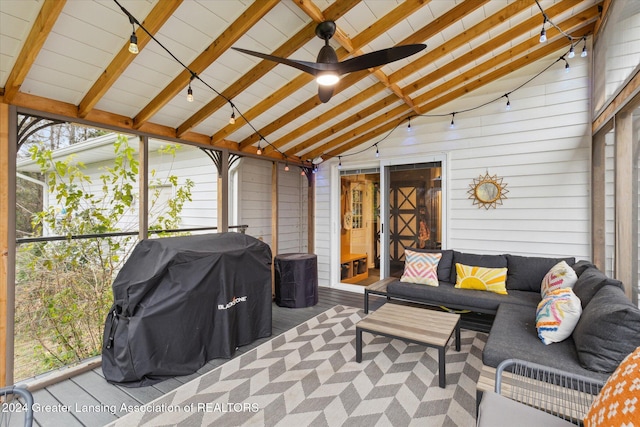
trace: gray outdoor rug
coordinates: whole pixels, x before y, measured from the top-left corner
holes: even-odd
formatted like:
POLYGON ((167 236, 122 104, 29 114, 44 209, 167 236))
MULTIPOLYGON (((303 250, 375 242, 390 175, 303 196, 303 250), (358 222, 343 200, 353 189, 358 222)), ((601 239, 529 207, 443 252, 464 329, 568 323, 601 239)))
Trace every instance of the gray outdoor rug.
POLYGON ((235 426, 239 425, 300 427, 305 426, 470 426, 475 426, 475 389, 482 365, 481 354, 488 335, 462 329, 461 352, 456 352, 454 346, 447 348, 447 388, 438 388, 437 350, 369 334, 363 333, 363 363, 355 363, 355 324, 366 315, 360 309, 337 306, 188 383, 115 422, 113 426, 141 425, 146 426, 182 425, 187 426, 235 426))

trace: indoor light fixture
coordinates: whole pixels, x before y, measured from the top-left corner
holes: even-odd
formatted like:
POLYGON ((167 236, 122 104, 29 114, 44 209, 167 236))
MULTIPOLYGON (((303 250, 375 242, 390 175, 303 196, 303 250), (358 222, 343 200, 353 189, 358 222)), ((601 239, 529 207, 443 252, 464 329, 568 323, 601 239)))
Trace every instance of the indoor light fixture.
POLYGON ((134 16, 129 15, 129 19, 133 29, 132 31, 132 35, 130 37, 129 52, 133 54, 137 54, 139 53, 139 49, 137 45, 137 37, 135 33, 135 21, 133 17, 134 16))
POLYGON ((322 73, 318 74, 316 78, 316 82, 320 85, 325 86, 332 86, 336 84, 339 80, 340 79, 338 75, 332 72, 325 72, 327 73, 322 73))
POLYGON ((191 87, 189 82, 189 84, 187 93, 187 97, 186 98, 188 102, 193 102, 194 100, 192 88, 191 87))

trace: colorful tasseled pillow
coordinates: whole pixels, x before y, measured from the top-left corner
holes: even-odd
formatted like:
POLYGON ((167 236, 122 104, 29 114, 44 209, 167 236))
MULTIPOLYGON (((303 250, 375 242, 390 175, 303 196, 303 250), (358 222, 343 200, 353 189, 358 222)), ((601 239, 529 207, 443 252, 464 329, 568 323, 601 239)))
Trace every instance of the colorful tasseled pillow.
POLYGON ((405 268, 400 281, 414 283, 423 284, 431 286, 439 286, 437 271, 438 264, 442 256, 442 253, 427 253, 417 252, 406 249, 405 252, 405 268))
POLYGON ((492 292, 505 295, 507 294, 506 286, 507 268, 491 268, 472 266, 456 263, 455 265, 457 274, 455 288, 480 290, 492 292))
POLYGON ((584 427, 640 427, 640 346, 624 359, 609 378, 600 392, 593 402, 584 419, 584 427))
POLYGON ((569 337, 573 331, 580 318, 582 311, 581 301, 570 288, 561 288, 548 292, 538 305, 536 312, 536 326, 539 337, 545 345, 562 341, 569 337))
POLYGON ((572 288, 578 279, 576 274, 572 267, 568 265, 565 261, 561 261, 552 267, 542 280, 541 287, 541 297, 544 298, 548 292, 561 288, 572 288))

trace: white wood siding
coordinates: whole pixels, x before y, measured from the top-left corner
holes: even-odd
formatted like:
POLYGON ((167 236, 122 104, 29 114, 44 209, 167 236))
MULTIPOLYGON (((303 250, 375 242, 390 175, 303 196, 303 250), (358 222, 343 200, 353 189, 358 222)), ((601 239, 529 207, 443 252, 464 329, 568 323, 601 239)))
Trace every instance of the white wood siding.
POLYGON ((306 253, 308 250, 308 218, 307 211, 308 203, 307 199, 308 189, 308 181, 306 176, 300 174, 300 169, 296 167, 291 167, 289 171, 285 171, 282 167, 278 168, 278 253, 306 253))
MULTIPOLYGON (((590 259, 590 147, 589 80, 590 60, 576 57, 571 63, 570 73, 564 73, 564 62, 559 63, 525 86, 510 95, 512 111, 505 111, 506 98, 470 112, 455 114, 455 129, 449 129, 450 117, 411 119, 411 134, 404 124, 394 131, 388 139, 371 141, 370 145, 378 142, 381 159, 448 153, 448 182, 447 242, 442 245, 457 250, 478 253, 509 253, 534 256, 574 256, 580 259, 590 259), (503 205, 487 210, 474 206, 467 192, 472 181, 487 172, 503 177, 509 191, 503 205)), ((321 164, 317 184, 316 233, 316 248, 319 258, 321 284, 330 285, 329 265, 330 219, 330 167, 338 162, 334 160, 321 164)), ((511 91, 532 77, 558 57, 552 55, 446 106, 430 114, 459 111, 482 104, 511 91)), ((357 156, 342 156, 343 168, 348 168, 350 162, 363 161, 370 155, 366 152, 357 156)), ((370 157, 374 158, 376 149, 372 147, 370 157)))
POLYGON ((271 190, 272 162, 250 158, 241 158, 238 173, 239 180, 238 187, 238 216, 239 224, 245 224, 249 226, 246 233, 263 241, 272 247, 271 198, 271 190))

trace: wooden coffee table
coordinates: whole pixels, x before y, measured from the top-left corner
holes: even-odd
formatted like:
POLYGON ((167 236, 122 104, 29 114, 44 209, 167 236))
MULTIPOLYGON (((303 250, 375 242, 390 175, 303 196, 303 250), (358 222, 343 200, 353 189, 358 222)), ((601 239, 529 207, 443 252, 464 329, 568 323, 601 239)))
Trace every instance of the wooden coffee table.
POLYGON ((366 331, 373 334, 381 335, 431 347, 438 348, 439 378, 439 387, 446 388, 445 350, 448 343, 455 330, 455 345, 456 351, 460 351, 460 315, 451 313, 390 303, 386 303, 356 324, 356 362, 362 362, 362 333, 366 331))

